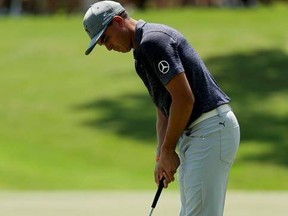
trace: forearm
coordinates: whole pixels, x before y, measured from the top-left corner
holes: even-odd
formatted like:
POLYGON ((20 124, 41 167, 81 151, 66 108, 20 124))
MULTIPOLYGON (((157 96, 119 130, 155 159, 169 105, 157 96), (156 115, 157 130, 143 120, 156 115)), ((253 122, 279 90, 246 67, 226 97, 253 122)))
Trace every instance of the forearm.
POLYGON ((187 100, 174 100, 171 104, 170 110, 170 114, 169 118, 167 118, 163 115, 159 109, 157 109, 157 121, 156 125, 157 137, 158 143, 156 153, 157 157, 160 157, 161 151, 175 151, 176 146, 178 141, 186 126, 191 114, 191 110, 193 109, 193 103, 192 99, 191 101, 187 103, 187 100))
POLYGON ((170 113, 167 126, 166 131, 163 142, 162 141, 161 151, 169 151, 167 152, 175 151, 176 146, 179 139, 185 129, 186 126, 189 120, 191 113, 192 108, 193 110, 193 102, 187 103, 187 99, 186 101, 180 100, 173 100, 170 109, 170 113))
POLYGON ((170 152, 175 150, 177 143, 187 124, 190 118, 193 108, 195 100, 193 93, 190 87, 186 78, 185 73, 180 73, 171 80, 166 87, 170 94, 172 99, 169 112, 169 117, 166 122, 165 135, 161 134, 161 147, 160 152, 166 151, 170 152))
POLYGON ((157 140, 158 142, 156 152, 156 157, 160 157, 161 148, 162 144, 164 141, 167 127, 168 121, 168 120, 161 111, 157 108, 157 119, 156 126, 157 140))

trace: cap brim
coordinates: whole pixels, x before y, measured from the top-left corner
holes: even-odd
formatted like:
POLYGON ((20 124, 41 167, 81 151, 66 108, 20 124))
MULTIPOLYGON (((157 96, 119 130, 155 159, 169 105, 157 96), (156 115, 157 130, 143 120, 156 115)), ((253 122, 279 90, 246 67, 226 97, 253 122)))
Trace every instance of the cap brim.
POLYGON ((104 29, 100 31, 97 35, 92 38, 88 47, 86 51, 85 50, 85 55, 89 55, 92 50, 93 50, 97 43, 100 38, 106 29, 107 27, 104 28, 104 29))

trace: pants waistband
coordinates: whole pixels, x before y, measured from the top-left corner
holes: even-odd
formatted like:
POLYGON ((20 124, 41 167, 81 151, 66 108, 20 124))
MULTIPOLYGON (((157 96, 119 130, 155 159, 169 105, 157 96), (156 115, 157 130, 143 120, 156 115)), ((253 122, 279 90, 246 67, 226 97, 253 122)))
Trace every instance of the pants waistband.
POLYGON ((223 104, 225 105, 222 105, 208 112, 204 113, 198 118, 196 120, 192 122, 188 128, 190 129, 201 122, 207 119, 215 116, 219 114, 220 116, 223 113, 227 112, 231 110, 230 106, 227 104, 223 104))

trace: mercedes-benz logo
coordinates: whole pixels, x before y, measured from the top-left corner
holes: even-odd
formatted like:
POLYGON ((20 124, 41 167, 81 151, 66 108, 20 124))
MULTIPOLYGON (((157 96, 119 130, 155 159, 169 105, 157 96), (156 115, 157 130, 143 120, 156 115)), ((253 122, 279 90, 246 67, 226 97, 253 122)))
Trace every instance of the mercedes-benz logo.
POLYGON ((159 71, 164 74, 165 74, 169 71, 170 67, 169 63, 167 61, 163 60, 159 62, 158 67, 159 71))

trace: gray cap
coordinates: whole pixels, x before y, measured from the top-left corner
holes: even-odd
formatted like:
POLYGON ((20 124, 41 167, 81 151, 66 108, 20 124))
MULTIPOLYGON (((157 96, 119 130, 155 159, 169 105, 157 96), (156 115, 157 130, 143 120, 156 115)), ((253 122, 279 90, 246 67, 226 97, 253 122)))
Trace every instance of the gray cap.
POLYGON ((88 34, 91 40, 91 41, 85 53, 87 55, 91 52, 96 45, 99 39, 102 35, 111 21, 112 21, 113 17, 125 11, 125 10, 121 5, 120 3, 112 1, 101 1, 91 5, 91 6, 86 13, 83 20, 83 23, 85 30, 88 34))

